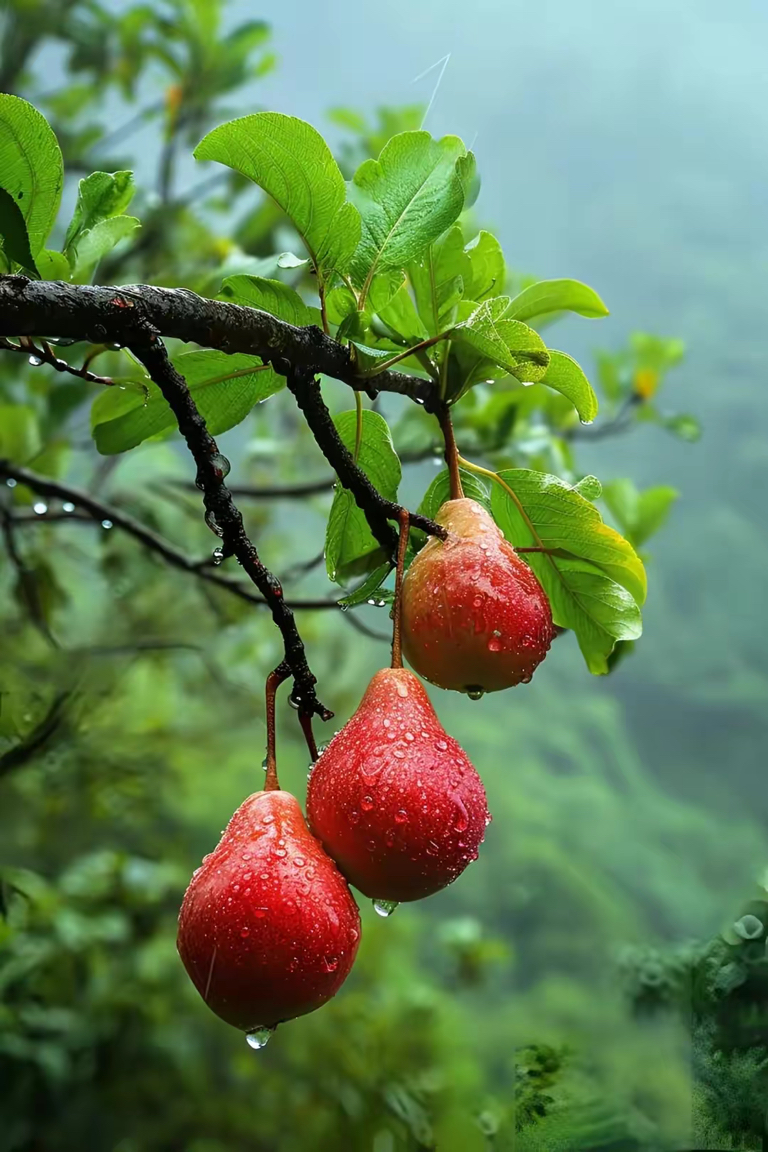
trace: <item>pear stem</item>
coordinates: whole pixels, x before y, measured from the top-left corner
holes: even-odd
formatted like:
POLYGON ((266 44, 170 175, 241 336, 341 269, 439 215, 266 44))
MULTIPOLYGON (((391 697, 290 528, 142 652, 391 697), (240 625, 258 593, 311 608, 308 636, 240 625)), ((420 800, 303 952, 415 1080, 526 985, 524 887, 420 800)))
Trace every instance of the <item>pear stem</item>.
POLYGON ((450 496, 451 500, 462 499, 464 495, 459 468, 459 456, 449 409, 446 404, 441 409, 438 417, 445 442, 445 451, 444 456, 449 472, 450 496))
POLYGON ((402 598, 402 586, 410 525, 410 519, 408 509, 402 508, 398 517, 400 531, 399 534, 395 586, 393 625, 392 657, 391 668, 402 668, 401 633, 402 598))
POLYGON ((291 672, 285 661, 268 675, 266 682, 266 716, 267 738, 266 773, 264 791, 279 790, 277 771, 275 747, 276 743, 276 715, 275 702, 276 692, 280 684, 290 676, 291 672))
POLYGON ((310 755, 313 764, 318 758, 318 750, 312 727, 312 715, 299 711, 299 720, 310 755))

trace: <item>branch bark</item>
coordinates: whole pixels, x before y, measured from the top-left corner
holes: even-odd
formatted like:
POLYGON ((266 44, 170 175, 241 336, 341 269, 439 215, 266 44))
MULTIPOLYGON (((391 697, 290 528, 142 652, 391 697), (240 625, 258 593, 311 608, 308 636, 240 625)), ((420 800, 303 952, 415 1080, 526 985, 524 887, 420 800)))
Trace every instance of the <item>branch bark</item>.
POLYGON ((202 297, 189 290, 140 285, 118 287, 79 285, 49 281, 33 281, 24 276, 2 275, 0 279, 0 336, 56 337, 99 343, 110 342, 126 344, 148 325, 160 336, 174 338, 231 353, 255 354, 281 370, 278 361, 336 378, 356 390, 375 396, 381 390, 407 395, 431 412, 438 399, 434 382, 392 370, 375 377, 375 384, 359 374, 348 349, 313 325, 298 328, 262 311, 202 297))
MULTIPOLYGON (((403 511, 402 506, 383 497, 355 461, 343 442, 322 397, 320 386, 312 371, 294 367, 287 370, 287 384, 319 446, 339 478, 340 483, 352 493, 357 504, 365 515, 372 533, 390 557, 395 558, 399 536, 389 521, 398 521, 403 511)), ((444 539, 447 535, 446 529, 432 520, 417 513, 410 513, 410 524, 427 533, 444 539)))

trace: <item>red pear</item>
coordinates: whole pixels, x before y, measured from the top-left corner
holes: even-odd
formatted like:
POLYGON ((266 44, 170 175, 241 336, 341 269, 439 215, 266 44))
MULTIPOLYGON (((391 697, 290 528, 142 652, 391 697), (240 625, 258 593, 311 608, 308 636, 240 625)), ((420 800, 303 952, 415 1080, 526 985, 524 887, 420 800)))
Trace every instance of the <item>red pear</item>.
POLYGON ((555 635, 549 601, 531 568, 518 556, 484 508, 469 498, 449 500, 440 509, 436 520, 449 530, 445 541, 433 536, 413 560, 402 586, 402 649, 408 661, 419 674, 438 686, 477 696, 527 682, 546 654, 555 635))
POLYGON ((283 790, 261 791, 249 796, 233 815, 217 847, 194 873, 185 895, 180 914, 177 946, 186 970, 207 1005, 226 1022, 251 1034, 248 1042, 258 1048, 277 1024, 315 1010, 336 994, 352 968, 360 936, 359 912, 345 880, 310 832, 296 798, 283 790))
POLYGON ((354 716, 332 740, 312 769, 308 786, 307 809, 310 826, 350 882, 377 903, 410 901, 429 896, 452 882, 477 855, 489 819, 484 788, 477 772, 457 742, 445 732, 419 679, 403 668, 385 668, 374 675, 354 716))

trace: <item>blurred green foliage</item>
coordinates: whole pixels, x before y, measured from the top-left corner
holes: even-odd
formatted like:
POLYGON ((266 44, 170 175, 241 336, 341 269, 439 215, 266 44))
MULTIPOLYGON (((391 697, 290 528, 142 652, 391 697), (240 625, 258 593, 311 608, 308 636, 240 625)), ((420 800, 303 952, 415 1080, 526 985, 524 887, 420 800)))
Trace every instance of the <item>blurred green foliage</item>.
MULTIPOLYGON (((482 857, 451 891, 382 922, 367 909, 359 961, 341 995, 321 1012, 285 1028, 259 1057, 202 1006, 174 953, 175 917, 188 876, 244 795, 258 787, 262 751, 261 678, 279 660, 279 636, 259 612, 164 566, 111 528, 34 511, 35 497, 19 486, 0 495, 5 548, 0 559, 0 996, 0 1148, 5 1152, 124 1152, 369 1149, 373 1152, 602 1149, 623 1152, 687 1147, 693 1137, 701 1147, 753 1148, 764 1136, 765 905, 758 898, 722 940, 660 951, 647 940, 681 941, 718 913, 722 875, 741 875, 747 845, 713 837, 710 817, 662 788, 637 760, 617 700, 577 681, 574 654, 564 638, 521 702, 435 701, 485 777, 495 817, 482 857)), ((275 274, 275 255, 294 239, 280 214, 233 173, 188 181, 179 174, 179 152, 237 107, 240 86, 274 66, 268 28, 259 21, 222 33, 225 5, 217 0, 175 0, 155 5, 13 0, 3 12, 0 86, 42 105, 51 118, 70 174, 133 168, 132 134, 149 123, 159 137, 154 190, 142 180, 131 208, 143 222, 138 241, 114 249, 98 267, 99 281, 177 283, 211 295, 233 273, 275 274), (51 94, 34 63, 52 41, 66 54, 66 83, 51 94), (125 115, 125 123, 104 125, 103 102, 125 115)), ((99 457, 90 440, 88 410, 95 386, 5 357, 0 362, 0 454, 90 488, 195 555, 211 550, 185 457, 163 434, 125 457, 99 457)), ((498 468, 530 467, 580 482, 579 446, 648 423, 690 442, 699 434, 696 420, 665 407, 666 376, 683 356, 679 342, 639 333, 625 348, 596 355, 602 422, 584 430, 561 395, 503 380, 474 388, 457 411, 457 434, 464 453, 498 468)), ((238 481, 256 486, 325 477, 325 464, 283 395, 262 407, 224 441, 238 481)), ((342 721, 387 649, 354 629, 387 632, 385 611, 301 614, 314 669, 342 721)), ((245 501, 247 524, 294 595, 325 592, 315 564, 330 500, 321 494, 301 503, 245 501)), ((643 490, 621 476, 603 487, 606 512, 640 550, 669 515, 675 496, 662 477, 643 490)), ((345 108, 331 115, 349 134, 338 156, 346 175, 397 131, 418 126, 422 109, 384 109, 373 121, 345 108)), ((382 402, 414 491, 424 492, 438 445, 424 413, 389 399, 382 402)), ((283 782, 301 794, 307 762, 290 710, 279 715, 283 782)), ((117 371, 118 355, 103 347, 97 370, 117 371)), ((336 410, 349 406, 342 387, 326 388, 336 410)), ((304 271, 286 269, 281 277, 302 290, 304 271)))

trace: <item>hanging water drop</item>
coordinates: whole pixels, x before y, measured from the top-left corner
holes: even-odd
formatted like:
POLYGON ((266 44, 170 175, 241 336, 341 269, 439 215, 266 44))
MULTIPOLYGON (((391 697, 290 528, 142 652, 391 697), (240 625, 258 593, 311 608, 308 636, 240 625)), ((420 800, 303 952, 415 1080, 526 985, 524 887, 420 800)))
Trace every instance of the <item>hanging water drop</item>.
POLYGON ((32 366, 39 366, 44 362, 40 357, 33 355, 29 357, 28 363, 32 366))
POLYGON ((223 530, 217 522, 215 515, 212 510, 207 510, 205 516, 205 523, 213 533, 220 537, 223 537, 223 530))
POLYGON ((6 481, 6 486, 9 488, 15 488, 17 484, 16 480, 12 478, 8 478, 6 481))
POLYGON ((470 700, 476 701, 481 699, 485 693, 485 689, 481 686, 468 686, 465 690, 470 700))
POLYGON ((48 510, 47 505, 43 502, 36 502, 33 506, 33 511, 38 515, 44 515, 48 510))
POLYGON ((221 564, 225 558, 223 548, 218 547, 213 550, 212 555, 212 562, 215 567, 221 564))
POLYGON ((400 902, 374 899, 372 903, 374 910, 380 917, 385 918, 389 917, 395 910, 400 902))
POLYGON ((217 481, 222 482, 227 476, 232 468, 230 462, 221 452, 216 452, 210 457, 211 464, 217 481))
POLYGON ((71 502, 64 502, 62 505, 62 510, 66 513, 71 513, 75 511, 75 504, 71 502))
POLYGON ((276 1029, 276 1025, 271 1026, 264 1026, 256 1028, 246 1033, 246 1040, 249 1046, 255 1050, 261 1050, 266 1046, 276 1029))
POLYGON ((113 527, 113 523, 110 519, 105 519, 101 521, 101 525, 103 529, 108 530, 113 527))

